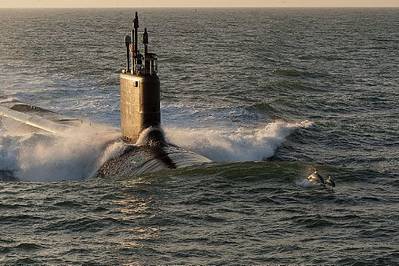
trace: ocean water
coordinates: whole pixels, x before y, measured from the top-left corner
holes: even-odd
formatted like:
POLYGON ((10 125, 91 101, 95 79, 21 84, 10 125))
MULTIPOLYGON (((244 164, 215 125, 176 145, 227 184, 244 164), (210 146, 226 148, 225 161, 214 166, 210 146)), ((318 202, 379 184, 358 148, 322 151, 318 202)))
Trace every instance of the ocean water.
POLYGON ((130 30, 134 9, 64 10, 0 10, 0 101, 16 99, 74 117, 81 117, 101 126, 75 132, 58 139, 44 139, 32 134, 18 134, 0 129, 0 195, 0 265, 93 265, 226 264, 387 265, 399 264, 399 29, 399 9, 140 9, 141 23, 149 29, 151 50, 158 54, 162 94, 163 127, 170 141, 212 159, 212 164, 116 179, 91 177, 103 160, 104 144, 118 136, 119 118, 118 74, 125 64, 124 36, 130 30), (316 167, 322 175, 332 175, 336 183, 334 191, 304 185, 303 181, 316 167), (20 178, 21 182, 5 182, 12 172, 20 178))

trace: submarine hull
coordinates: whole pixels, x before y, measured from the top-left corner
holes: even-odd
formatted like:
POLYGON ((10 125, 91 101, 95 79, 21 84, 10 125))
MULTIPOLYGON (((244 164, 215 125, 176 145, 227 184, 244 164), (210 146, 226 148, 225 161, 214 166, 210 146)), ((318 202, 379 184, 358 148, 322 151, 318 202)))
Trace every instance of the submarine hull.
POLYGON ((121 178, 141 175, 161 171, 167 169, 177 169, 197 165, 199 165, 212 162, 208 158, 181 148, 171 144, 164 144, 156 146, 141 146, 129 145, 123 153, 115 158, 111 159, 104 163, 97 173, 97 178, 121 178))

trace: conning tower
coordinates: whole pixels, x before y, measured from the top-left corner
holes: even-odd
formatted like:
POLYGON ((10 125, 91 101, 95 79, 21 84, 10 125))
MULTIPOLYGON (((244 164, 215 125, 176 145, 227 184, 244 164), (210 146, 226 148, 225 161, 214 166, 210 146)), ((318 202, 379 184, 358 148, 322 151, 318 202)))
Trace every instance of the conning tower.
POLYGON ((140 52, 139 43, 139 21, 137 11, 133 23, 132 35, 127 35, 125 39, 127 58, 127 64, 120 77, 120 101, 121 127, 123 138, 126 142, 132 143, 136 143, 142 131, 150 127, 160 127, 161 122, 160 109, 160 82, 157 73, 157 55, 153 53, 148 53, 148 33, 146 27, 142 36, 142 42, 144 46, 144 55, 140 52))

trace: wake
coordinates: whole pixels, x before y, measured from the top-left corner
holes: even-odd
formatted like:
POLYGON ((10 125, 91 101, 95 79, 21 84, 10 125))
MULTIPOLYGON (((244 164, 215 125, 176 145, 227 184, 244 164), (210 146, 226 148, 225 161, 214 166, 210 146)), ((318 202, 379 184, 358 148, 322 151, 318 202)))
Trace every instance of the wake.
POLYGON ((296 130, 300 128, 308 128, 314 124, 306 119, 305 121, 293 123, 282 121, 275 121, 262 127, 253 129, 243 128, 238 128, 233 131, 226 129, 207 128, 203 129, 185 128, 165 128, 166 135, 169 141, 175 144, 205 156, 214 161, 223 162, 261 161, 273 156, 278 148, 282 145, 286 138, 296 130))

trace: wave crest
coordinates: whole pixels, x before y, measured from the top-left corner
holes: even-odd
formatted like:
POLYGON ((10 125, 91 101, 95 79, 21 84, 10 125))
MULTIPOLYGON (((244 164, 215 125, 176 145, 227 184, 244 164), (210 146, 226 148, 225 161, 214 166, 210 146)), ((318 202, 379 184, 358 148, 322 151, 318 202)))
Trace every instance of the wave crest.
POLYGON ((83 124, 82 126, 66 132, 61 136, 50 135, 41 133, 22 133, 15 131, 11 131, 0 132, 0 170, 12 172, 14 176, 23 181, 49 181, 72 180, 80 180, 89 177, 98 170, 100 163, 106 161, 108 156, 113 156, 112 148, 117 150, 121 148, 116 143, 106 150, 106 147, 120 137, 120 133, 112 128, 107 127, 100 125, 83 124))
POLYGON ((193 128, 184 128, 170 127, 165 129, 166 136, 169 141, 177 145, 193 151, 209 158, 215 161, 222 162, 235 161, 258 161, 272 157, 288 136, 299 128, 308 128, 314 124, 307 120, 293 123, 282 121, 275 121, 257 129, 239 128, 232 131, 222 128, 205 128, 201 129, 193 128))

